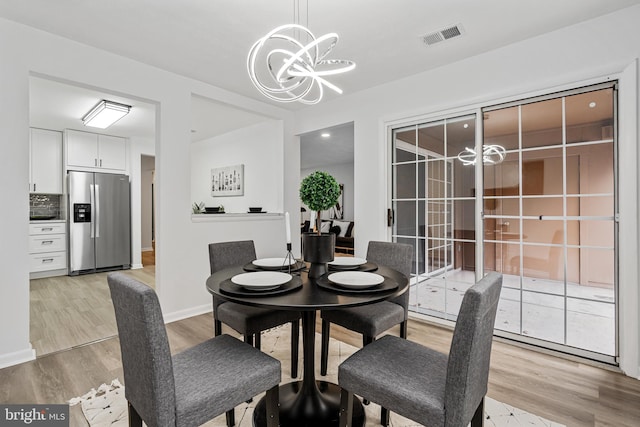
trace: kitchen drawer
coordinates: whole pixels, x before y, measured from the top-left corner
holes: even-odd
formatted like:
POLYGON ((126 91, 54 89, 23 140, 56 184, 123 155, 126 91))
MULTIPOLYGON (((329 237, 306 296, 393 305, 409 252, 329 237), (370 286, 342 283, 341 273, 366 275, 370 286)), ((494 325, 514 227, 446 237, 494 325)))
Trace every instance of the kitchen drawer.
POLYGON ((54 235, 35 235, 29 236, 29 253, 39 253, 45 252, 66 251, 66 234, 56 234, 54 235))
POLYGON ((54 223, 33 223, 29 224, 29 234, 32 235, 51 234, 55 234, 66 233, 66 222, 56 222, 54 223))
POLYGON ((36 272, 52 270, 63 269, 67 267, 66 252, 54 252, 50 253, 30 254, 30 272, 36 272))

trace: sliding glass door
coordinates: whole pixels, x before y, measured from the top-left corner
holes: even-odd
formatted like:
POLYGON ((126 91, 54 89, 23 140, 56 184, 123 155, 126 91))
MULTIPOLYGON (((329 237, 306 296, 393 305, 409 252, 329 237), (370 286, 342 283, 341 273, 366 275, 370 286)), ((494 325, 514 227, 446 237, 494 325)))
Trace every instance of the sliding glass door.
POLYGON ((475 114, 418 124, 393 130, 393 171, 394 191, 392 201, 395 217, 393 228, 393 240, 414 245, 414 265, 410 303, 413 311, 454 320, 457 316, 464 291, 475 282, 475 220, 474 216, 475 192, 474 168, 465 167, 458 160, 458 154, 475 145, 475 114))
POLYGON ((410 301, 412 311, 449 320, 456 320, 463 292, 476 281, 476 276, 493 270, 503 273, 504 282, 496 324, 497 333, 507 337, 615 364, 617 352, 616 335, 617 242, 616 89, 611 83, 480 109, 474 114, 421 122, 392 129, 392 207, 394 214, 391 240, 413 244, 414 260, 410 301))
POLYGON ((484 110, 484 144, 498 144, 506 149, 506 157, 501 164, 484 164, 484 271, 495 270, 503 273, 504 280, 501 304, 496 329, 546 341, 548 347, 557 348, 556 344, 576 348, 577 353, 592 357, 598 355, 616 356, 616 223, 615 216, 616 172, 614 131, 615 123, 615 93, 611 84, 604 87, 595 87, 484 110))

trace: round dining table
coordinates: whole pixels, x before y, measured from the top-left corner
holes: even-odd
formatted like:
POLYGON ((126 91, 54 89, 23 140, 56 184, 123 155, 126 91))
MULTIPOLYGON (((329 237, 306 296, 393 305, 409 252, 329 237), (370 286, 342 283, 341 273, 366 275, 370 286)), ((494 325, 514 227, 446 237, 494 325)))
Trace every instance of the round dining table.
MULTIPOLYGON (((360 306, 383 301, 407 292, 409 283, 407 277, 392 269, 380 266, 373 272, 384 277, 384 282, 375 288, 354 290, 342 289, 332 284, 328 279, 330 272, 317 279, 309 278, 306 271, 291 272, 293 279, 279 291, 261 292, 244 292, 230 283, 230 278, 247 271, 240 266, 217 271, 207 279, 206 286, 209 292, 222 299, 251 306, 273 309, 301 311, 302 315, 303 343, 303 371, 302 380, 280 385, 279 391, 280 407, 280 427, 327 427, 339 425, 340 398, 340 389, 338 385, 327 381, 315 380, 315 349, 316 311, 360 306)), ((253 426, 266 426, 266 402, 264 397, 256 404, 253 417, 253 426)), ((353 414, 353 427, 364 426, 365 420, 364 408, 358 399, 354 399, 353 414)))

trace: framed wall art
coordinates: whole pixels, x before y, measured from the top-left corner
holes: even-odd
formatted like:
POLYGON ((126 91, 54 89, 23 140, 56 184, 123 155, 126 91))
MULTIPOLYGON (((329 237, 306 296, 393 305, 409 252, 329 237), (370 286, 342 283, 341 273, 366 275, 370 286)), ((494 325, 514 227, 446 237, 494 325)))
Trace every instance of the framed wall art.
POLYGON ((241 165, 237 165, 211 169, 211 193, 212 197, 227 196, 244 196, 244 166, 242 163, 241 165))

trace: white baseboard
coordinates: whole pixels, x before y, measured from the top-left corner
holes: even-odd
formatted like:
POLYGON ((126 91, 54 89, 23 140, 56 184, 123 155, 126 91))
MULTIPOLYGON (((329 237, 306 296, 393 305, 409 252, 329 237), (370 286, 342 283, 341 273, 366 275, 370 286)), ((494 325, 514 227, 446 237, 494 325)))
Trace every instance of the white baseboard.
POLYGON ((130 268, 133 269, 142 269, 144 267, 143 264, 139 263, 141 264, 132 264, 130 268))
POLYGON ((35 350, 33 348, 30 344, 28 349, 21 350, 16 352, 0 355, 0 369, 30 361, 35 360, 36 356, 35 350))
POLYGON ((30 279, 35 279, 51 277, 64 276, 68 275, 68 271, 66 267, 62 269, 45 271, 37 272, 30 272, 30 279))
POLYGON ((212 312, 213 308, 212 302, 207 304, 187 309, 165 314, 164 317, 165 323, 170 323, 187 318, 207 313, 212 312))
POLYGON ((153 247, 144 247, 146 248, 142 248, 141 251, 144 252, 149 252, 154 250, 153 247))

